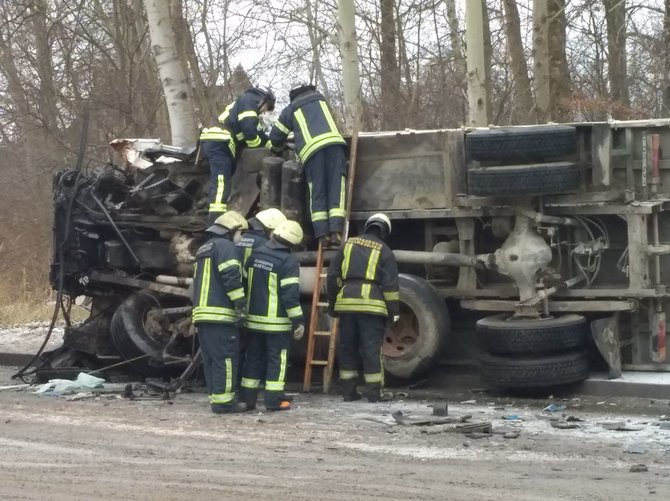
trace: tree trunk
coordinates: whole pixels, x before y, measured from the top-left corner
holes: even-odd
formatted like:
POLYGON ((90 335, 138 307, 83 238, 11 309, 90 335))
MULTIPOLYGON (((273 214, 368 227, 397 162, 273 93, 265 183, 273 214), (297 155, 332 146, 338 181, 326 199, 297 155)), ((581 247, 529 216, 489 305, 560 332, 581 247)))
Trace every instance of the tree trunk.
POLYGON ((342 61, 342 68, 343 88, 345 107, 345 123, 348 133, 361 129, 362 120, 361 87, 355 21, 355 5, 353 0, 338 0, 339 36, 342 61))
POLYGON ((395 0, 380 0, 381 16, 381 89, 382 119, 382 128, 393 130, 398 129, 403 118, 398 112, 398 104, 400 96, 400 75, 396 52, 396 35, 394 14, 395 0))
POLYGON ((511 124, 527 124, 535 122, 532 112, 533 105, 531 85, 521 34, 520 19, 516 0, 503 0, 505 32, 507 40, 507 50, 513 81, 513 94, 511 110, 511 124))
POLYGON ((159 73, 168 110, 172 135, 172 144, 179 146, 193 145, 197 140, 197 126, 195 112, 188 82, 184 70, 184 66, 178 56, 172 25, 169 13, 169 0, 145 0, 145 4, 152 47, 159 73))
POLYGON ((485 82, 485 88, 487 92, 486 111, 487 109, 487 124, 491 123, 492 103, 491 99, 492 91, 492 84, 490 67, 492 67, 493 51, 489 18, 489 14, 487 4, 487 0, 481 0, 482 8, 482 26, 483 36, 484 58, 484 66, 485 72, 484 76, 485 82))
POLYGON ((47 24, 48 6, 46 0, 37 0, 32 4, 36 14, 31 17, 31 26, 35 43, 35 49, 37 68, 39 79, 39 112, 43 125, 44 130, 53 133, 57 133, 57 109, 56 96, 53 76, 52 57, 52 52, 49 40, 49 30, 47 24))
POLYGON ((548 15, 547 0, 533 0, 533 56, 536 110, 538 123, 545 123, 551 120, 550 68, 549 61, 548 28, 548 15))
POLYGON ((603 0, 605 11, 607 30, 608 58, 608 76, 610 91, 611 108, 610 112, 614 118, 626 118, 626 111, 629 107, 630 103, 627 78, 626 43, 627 38, 626 31, 626 0, 603 0))
POLYGON ((664 63, 663 102, 663 116, 670 117, 670 0, 665 0, 665 7, 663 28, 664 36, 664 63))
POLYGON ((484 127, 488 125, 487 106, 486 72, 484 42, 484 28, 482 2, 472 0, 466 3, 466 28, 467 68, 468 116, 468 125, 474 127, 484 127))
POLYGON ((548 28, 548 43, 550 71, 550 92, 551 100, 550 115, 553 121, 562 122, 571 120, 570 111, 571 85, 569 69, 566 53, 566 31, 565 0, 549 0, 547 5, 548 9, 547 13, 549 21, 548 28))
MULTIPOLYGON (((456 7, 456 0, 446 0, 446 7, 449 30, 449 37, 453 59, 453 65, 456 82, 465 83, 467 72, 464 52, 459 34, 460 30, 456 7)), ((458 121, 463 124, 467 119, 467 89, 461 85, 458 89, 458 98, 461 115, 458 121)))

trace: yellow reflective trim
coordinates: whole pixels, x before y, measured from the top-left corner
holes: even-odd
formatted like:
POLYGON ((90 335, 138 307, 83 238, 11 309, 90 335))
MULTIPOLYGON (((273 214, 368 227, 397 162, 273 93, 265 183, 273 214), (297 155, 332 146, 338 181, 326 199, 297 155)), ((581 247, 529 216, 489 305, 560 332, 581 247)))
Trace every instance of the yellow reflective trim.
POLYGON ((366 383, 378 383, 382 382, 382 374, 383 373, 379 372, 378 373, 366 374, 364 372, 364 378, 366 383))
POLYGON ((327 121, 331 130, 331 132, 338 132, 338 130, 326 102, 324 101, 320 101, 320 103, 323 114, 327 121))
POLYGON ((252 252, 252 247, 248 247, 244 249, 243 261, 242 265, 246 267, 246 263, 252 252))
POLYGON ((217 190, 214 203, 221 203, 223 202, 223 198, 225 187, 225 178, 223 174, 219 174, 218 176, 217 174, 217 190))
POLYGON ((280 282, 280 286, 282 287, 294 284, 299 284, 299 277, 289 277, 291 278, 286 278, 281 280, 280 282))
POLYGON ((230 402, 234 399, 235 395, 235 394, 231 392, 232 393, 212 394, 210 397, 210 403, 215 404, 225 404, 230 402))
POLYGON ((350 263, 351 255, 353 244, 349 243, 346 243, 344 249, 344 257, 342 267, 342 279, 346 279, 347 277, 350 263))
POLYGON ((226 381, 225 394, 232 394, 233 382, 233 366, 231 358, 225 358, 226 372, 226 381))
POLYGON ((380 255, 380 251, 376 249, 373 249, 368 260, 368 264, 365 277, 368 280, 374 280, 375 278, 378 263, 380 255))
POLYGON ((236 101, 234 101, 228 105, 225 109, 218 117, 219 122, 225 122, 225 121, 229 116, 230 109, 235 105, 236 101))
POLYGON ((385 301, 398 301, 399 299, 399 292, 385 292, 383 293, 385 301))
POLYGON ((239 288, 228 292, 228 296, 232 301, 236 301, 243 298, 244 296, 244 290, 243 288, 239 288))
POLYGON ((321 148, 331 144, 346 144, 340 133, 326 133, 321 135, 317 136, 297 154, 303 163, 314 153, 321 148))
POLYGON ((246 328, 263 332, 286 332, 290 331, 291 325, 278 325, 254 322, 252 321, 248 321, 244 324, 246 328))
POLYGON ((328 213, 324 211, 319 211, 317 212, 313 212, 311 216, 311 220, 314 222, 326 220, 328 219, 328 213))
POLYGON ((286 310, 287 314, 289 318, 295 318, 303 315, 302 310, 300 306, 295 306, 297 307, 290 308, 286 310))
POLYGON ((198 306, 207 306, 207 303, 209 291, 210 272, 211 262, 211 258, 207 257, 204 261, 203 266, 202 280, 201 285, 199 301, 198 306))
POLYGON ((308 182, 309 200, 309 211, 311 216, 313 210, 312 205, 313 207, 312 198, 312 190, 313 192, 312 182, 308 182))
POLYGON ((362 298, 367 299, 369 299, 370 295, 371 285, 369 284, 363 284, 361 288, 361 294, 362 298))
POLYGON ((270 272, 268 279, 268 313, 267 313, 269 317, 277 317, 278 303, 278 294, 277 277, 276 273, 270 272))
POLYGON ((342 215, 344 218, 345 214, 345 199, 346 187, 345 176, 341 176, 340 197, 339 202, 338 209, 342 211, 342 215))
POLYGON ((344 380, 348 380, 355 379, 358 377, 359 373, 357 370, 341 370, 339 371, 340 377, 340 379, 344 380))
POLYGON ((286 375, 287 357, 287 351, 286 349, 282 349, 280 355, 280 372, 278 377, 278 381, 282 384, 282 390, 284 385, 286 375))
POLYGON ((272 142, 269 140, 267 140, 264 145, 266 149, 270 150, 272 147, 272 142))
POLYGON ((219 264, 218 267, 218 271, 221 272, 226 269, 230 267, 235 266, 239 268, 241 265, 238 259, 230 259, 219 264))
POLYGON ((271 317, 259 315, 254 315, 250 314, 247 318, 250 322, 260 323, 268 325, 281 325, 290 327, 291 323, 289 319, 285 317, 271 317))
POLYGON ((278 129, 283 133, 287 135, 290 133, 290 129, 278 120, 274 122, 274 126, 278 129))
POLYGON ((285 383, 280 381, 266 381, 265 386, 265 390, 268 391, 283 391, 285 387, 285 383))
POLYGON ((252 389, 258 389, 260 386, 260 379, 256 379, 246 378, 243 377, 241 381, 241 385, 243 388, 252 389))
POLYGON ((252 286, 253 288, 253 278, 254 270, 253 268, 249 268, 248 273, 248 281, 247 288, 248 292, 247 299, 247 310, 249 309, 250 305, 252 286))
POLYGON ((204 313, 222 315, 230 315, 235 317, 236 313, 234 309, 230 308, 215 306, 194 306, 194 312, 200 313, 204 313))
POLYGON ((239 141, 243 140, 244 138, 244 133, 240 132, 236 135, 236 139, 239 141))
POLYGON ((344 218, 346 214, 345 210, 334 208, 335 209, 330 209, 328 212, 328 216, 331 218, 340 217, 344 218))
POLYGON ((251 148, 255 148, 261 145, 261 140, 259 136, 257 136, 252 140, 247 140, 246 142, 247 146, 251 148))
POLYGON ((308 144, 312 141, 312 137, 310 133, 303 113, 301 109, 299 109, 293 114, 298 123, 299 128, 304 138, 306 144, 308 144))
POLYGON ((258 113, 253 110, 249 110, 238 114, 238 121, 240 121, 246 118, 258 118, 258 113))
POLYGON ((203 129, 199 137, 200 140, 219 141, 227 141, 231 139, 231 135, 227 130, 216 127, 209 128, 203 129))
POLYGON ((227 204, 219 203, 211 203, 209 206, 209 212, 226 212, 227 210, 227 204))

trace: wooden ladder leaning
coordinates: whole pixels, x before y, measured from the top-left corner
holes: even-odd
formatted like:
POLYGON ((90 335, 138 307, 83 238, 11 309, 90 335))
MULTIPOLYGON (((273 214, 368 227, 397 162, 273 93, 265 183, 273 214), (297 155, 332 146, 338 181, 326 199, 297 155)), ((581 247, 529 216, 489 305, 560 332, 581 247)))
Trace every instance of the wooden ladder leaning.
MULTIPOLYGON (((328 393, 332 380, 338 331, 338 319, 333 319, 330 330, 317 330, 318 319, 326 313, 328 306, 326 295, 322 290, 327 274, 324 268, 324 254, 325 250, 321 242, 318 243, 316 269, 312 299, 307 341, 307 348, 303 386, 303 391, 307 392, 311 390, 313 369, 317 367, 323 367, 323 392, 328 393), (315 354, 319 348, 323 349, 324 343, 316 342, 320 339, 327 340, 327 358, 315 359, 315 354)), ((347 187, 345 222, 342 237, 343 243, 348 237, 352 195, 355 175, 358 140, 358 134, 356 130, 352 135, 350 153, 347 187)))

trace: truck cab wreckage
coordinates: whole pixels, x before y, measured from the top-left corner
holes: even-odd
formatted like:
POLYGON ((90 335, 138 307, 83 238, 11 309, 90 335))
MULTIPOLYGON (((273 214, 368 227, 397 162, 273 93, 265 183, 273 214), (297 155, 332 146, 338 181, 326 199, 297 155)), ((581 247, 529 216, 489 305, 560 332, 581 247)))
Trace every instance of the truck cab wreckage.
MULTIPOLYGON (((402 379, 428 373, 440 359, 476 364, 484 383, 492 388, 517 389, 572 383, 586 378, 593 367, 608 368, 614 378, 624 369, 653 371, 670 370, 666 357, 666 313, 670 305, 670 222, 669 161, 662 158, 663 148, 670 150, 670 119, 470 129, 365 133, 358 137, 357 169, 352 201, 351 226, 354 234, 372 213, 382 211, 393 220, 394 232, 390 242, 400 266, 401 319, 388 329, 383 349, 386 372, 402 379)), ((85 295, 92 299, 89 319, 66 327, 63 347, 47 355, 46 367, 125 362, 143 376, 178 375, 191 363, 198 347, 190 321, 189 287, 195 251, 205 237, 208 169, 192 152, 162 145, 156 140, 119 140, 111 143, 124 161, 87 172, 64 170, 54 178, 54 254, 50 276, 52 285, 70 299, 85 295)), ((265 157, 265 151, 246 151, 233 179, 234 189, 229 206, 247 215, 259 208, 277 207, 310 230, 301 165, 296 161, 265 157)), ((301 262, 301 291, 305 296, 307 314, 314 275, 315 253, 307 241, 307 249, 297 254, 301 262)), ((293 346, 294 361, 304 356, 304 346, 293 346)))

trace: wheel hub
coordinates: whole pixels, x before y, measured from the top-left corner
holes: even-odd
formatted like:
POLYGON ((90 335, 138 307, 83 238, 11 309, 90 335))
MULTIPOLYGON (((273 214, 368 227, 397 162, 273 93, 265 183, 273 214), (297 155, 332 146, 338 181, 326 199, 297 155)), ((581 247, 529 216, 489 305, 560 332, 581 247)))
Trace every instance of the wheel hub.
POLYGON ((420 331, 417 317, 410 308, 401 303, 400 310, 400 319, 393 325, 385 330, 384 342, 382 346, 382 352, 384 356, 392 358, 398 358, 407 355, 414 347, 420 335, 420 331))

